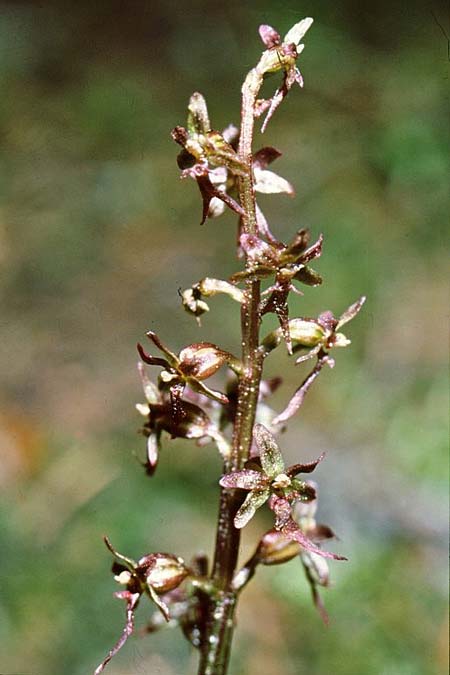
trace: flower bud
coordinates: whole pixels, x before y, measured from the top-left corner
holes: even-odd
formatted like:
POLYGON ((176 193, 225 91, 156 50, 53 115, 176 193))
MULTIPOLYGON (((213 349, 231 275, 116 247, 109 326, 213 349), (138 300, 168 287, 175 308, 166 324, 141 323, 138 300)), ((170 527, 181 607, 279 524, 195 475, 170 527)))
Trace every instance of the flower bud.
POLYGON ((297 556, 302 550, 299 543, 288 540, 281 532, 275 531, 268 531, 262 538, 259 544, 257 554, 259 563, 266 565, 270 565, 281 564, 290 560, 297 556))
POLYGON ((295 44, 283 44, 275 46, 263 52, 262 56, 257 66, 258 71, 264 74, 277 72, 281 70, 285 70, 295 64, 296 59, 298 55, 295 44))
POLYGON ((165 593, 179 586, 188 574, 188 570, 185 565, 182 559, 171 554, 161 553, 156 553, 144 556, 138 562, 136 569, 136 574, 145 578, 146 583, 159 593, 165 593))
POLYGON ((190 98, 188 109, 188 131, 190 135, 201 134, 207 134, 211 129, 207 107, 204 97, 199 92, 194 92, 190 98))
POLYGON ((292 319, 289 323, 289 330, 292 341, 306 347, 315 347, 321 342, 322 342, 325 336, 325 331, 323 327, 315 321, 311 319, 303 319, 299 318, 297 319, 292 319))
POLYGON ((196 288, 191 288, 187 289, 181 293, 182 303, 185 310, 196 317, 198 317, 205 313, 209 311, 209 307, 206 302, 201 299, 201 294, 196 288))
POLYGON ((180 362, 179 367, 179 371, 188 377, 194 377, 199 380, 202 380, 212 376, 227 360, 228 354, 211 343, 205 342, 200 342, 188 346, 181 351, 179 355, 180 362))

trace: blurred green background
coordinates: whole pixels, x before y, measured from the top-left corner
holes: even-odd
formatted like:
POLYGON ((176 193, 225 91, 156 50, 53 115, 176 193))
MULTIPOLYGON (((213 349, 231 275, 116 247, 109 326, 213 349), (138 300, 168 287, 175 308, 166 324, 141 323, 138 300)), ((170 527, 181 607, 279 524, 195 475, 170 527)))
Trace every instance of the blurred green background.
MULTIPOLYGON (((237 269, 234 259, 235 218, 228 214, 200 228, 200 200, 194 182, 180 182, 170 128, 185 121, 186 101, 195 89, 206 95, 214 128, 237 122, 241 79, 260 54, 257 25, 270 22, 283 32, 305 15, 316 18, 300 62, 306 88, 292 92, 268 127, 264 141, 286 152, 275 168, 298 188, 295 201, 281 195, 260 199, 275 232, 286 241, 300 225, 325 234, 325 252, 318 265, 326 283, 292 302, 292 317, 332 309, 338 314, 364 292, 369 298, 361 315, 347 328, 354 345, 336 354, 336 368, 324 374, 281 442, 288 460, 310 460, 326 449, 328 458, 317 471, 321 497, 320 520, 330 524, 341 536, 334 549, 349 556, 349 563, 332 563, 333 588, 322 594, 333 620, 326 630, 312 607, 299 561, 261 571, 242 598, 230 675, 440 675, 447 672, 446 627, 447 575, 447 392, 445 226, 448 215, 448 7, 438 2, 371 3, 343 2, 132 1, 112 2, 0 2, 1 159, 0 250, 1 277, 0 512, 0 672, 30 675, 83 675, 92 672, 122 630, 124 606, 111 595, 116 589, 101 536, 107 532, 118 549, 135 557, 154 550, 170 550, 188 559, 198 550, 212 551, 220 462, 212 446, 200 449, 187 442, 168 441, 155 480, 146 479, 131 453, 144 450, 134 403, 143 399, 136 371, 135 342, 153 328, 175 349, 202 338, 238 350, 238 311, 231 301, 216 299, 201 331, 180 308, 177 291, 208 274, 224 278, 237 269)), ((108 670, 113 675, 195 673, 196 656, 174 629, 141 639, 132 639, 108 670)), ((285 373, 285 384, 274 400, 279 411, 306 371, 280 354, 268 361, 268 374, 285 373)), ((272 521, 267 511, 246 529, 243 556, 272 521)), ((144 623, 152 608, 143 603, 137 616, 144 623)))

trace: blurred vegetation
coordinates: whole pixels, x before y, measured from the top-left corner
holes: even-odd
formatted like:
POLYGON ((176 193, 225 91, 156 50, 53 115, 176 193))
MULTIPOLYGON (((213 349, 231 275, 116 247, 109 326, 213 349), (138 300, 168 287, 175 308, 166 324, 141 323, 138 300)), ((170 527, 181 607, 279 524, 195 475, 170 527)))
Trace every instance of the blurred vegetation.
MULTIPOLYGON (((367 306, 348 331, 355 345, 337 355, 336 369, 325 374, 282 441, 288 460, 309 460, 325 449, 329 456, 320 468, 321 518, 341 535, 337 547, 351 562, 332 564, 333 588, 324 594, 333 622, 326 630, 314 612, 298 561, 262 571, 242 598, 231 675, 362 675, 440 675, 447 671, 446 630, 447 403, 445 314, 446 292, 444 229, 448 216, 448 61, 446 33, 450 25, 445 3, 376 3, 367 8, 353 1, 220 3, 216 0, 86 3, 55 2, 0 2, 0 80, 4 94, 0 111, 0 245, 2 320, 0 440, 2 445, 0 513, 0 671, 6 673, 86 675, 101 660, 122 628, 123 606, 110 595, 115 589, 101 535, 107 532, 118 549, 136 557, 153 550, 169 550, 188 558, 198 549, 212 550, 220 462, 211 447, 200 449, 176 441, 168 442, 157 478, 149 482, 131 455, 143 448, 133 404, 141 399, 134 344, 151 327, 176 349, 200 337, 195 323, 181 312, 177 290, 208 274, 224 277, 234 271, 235 221, 230 214, 199 228, 200 204, 195 184, 179 181, 170 129, 185 120, 187 98, 197 88, 206 96, 216 129, 238 119, 240 81, 259 55, 258 24, 269 23, 284 31, 303 16, 316 17, 300 61, 306 89, 292 93, 270 124, 264 141, 286 151, 276 169, 298 187, 296 199, 264 198, 263 209, 282 240, 302 225, 325 234, 325 251, 319 267, 327 283, 295 300, 292 314, 305 315, 328 308, 339 312, 364 292, 368 297, 367 306)), ((196 657, 180 637, 169 630, 145 639, 134 638, 110 668, 111 675, 168 674, 195 672, 196 657)), ((202 337, 237 350, 238 314, 226 299, 218 299, 204 322, 202 337)), ((270 361, 270 373, 286 372, 286 386, 276 397, 279 410, 302 376, 281 353, 270 361)), ((244 552, 271 521, 262 514, 244 538, 244 552)))

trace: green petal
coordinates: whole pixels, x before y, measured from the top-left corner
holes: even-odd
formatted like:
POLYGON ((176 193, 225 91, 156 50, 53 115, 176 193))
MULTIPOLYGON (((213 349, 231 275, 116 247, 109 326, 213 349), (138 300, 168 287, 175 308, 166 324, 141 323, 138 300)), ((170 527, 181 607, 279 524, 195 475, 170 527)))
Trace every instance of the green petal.
POLYGON ((285 466, 283 458, 273 435, 261 424, 257 424, 254 429, 254 435, 258 448, 260 452, 261 464, 264 471, 269 477, 273 478, 279 474, 284 472, 285 466))
POLYGON ((187 125, 189 134, 193 135, 200 134, 206 134, 211 130, 206 102, 203 96, 200 93, 196 92, 192 94, 189 102, 188 111, 188 120, 187 125))
POLYGON ((251 519, 254 515, 257 509, 261 507, 268 499, 270 495, 270 489, 250 492, 235 516, 234 524, 237 529, 243 528, 251 519))

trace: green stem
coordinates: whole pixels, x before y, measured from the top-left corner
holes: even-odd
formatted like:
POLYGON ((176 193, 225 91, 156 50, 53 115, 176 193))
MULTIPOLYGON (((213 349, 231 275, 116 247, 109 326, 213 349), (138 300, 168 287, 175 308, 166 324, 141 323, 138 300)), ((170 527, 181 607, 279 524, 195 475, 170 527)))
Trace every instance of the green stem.
MULTIPOLYGON (((203 635, 198 675, 226 675, 234 629, 234 617, 237 601, 237 593, 232 587, 232 581, 237 565, 241 532, 234 527, 233 520, 243 498, 233 490, 221 489, 212 578, 217 594, 210 598, 203 635)), ((262 356, 259 350, 259 333, 260 319, 258 308, 260 301, 260 281, 250 279, 246 284, 241 310, 242 357, 243 370, 239 379, 237 404, 233 435, 232 451, 229 459, 224 464, 224 473, 241 469, 249 455, 256 412, 262 369, 262 356)), ((246 174, 239 179, 239 197, 244 213, 241 219, 241 232, 248 234, 257 234, 256 206, 253 182, 252 159, 252 145, 255 101, 263 79, 256 68, 247 75, 242 91, 241 129, 239 147, 239 159, 247 168, 246 174)))

